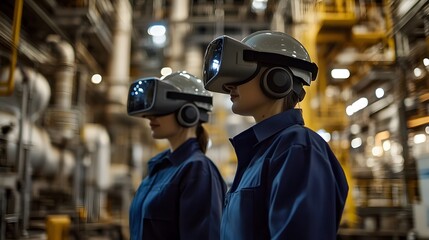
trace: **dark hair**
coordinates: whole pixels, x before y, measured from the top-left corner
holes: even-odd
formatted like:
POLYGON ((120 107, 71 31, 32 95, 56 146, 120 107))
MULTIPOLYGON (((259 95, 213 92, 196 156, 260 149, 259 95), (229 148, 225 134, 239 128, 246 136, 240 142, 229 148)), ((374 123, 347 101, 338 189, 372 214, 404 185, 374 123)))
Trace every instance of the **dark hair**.
POLYGON ((283 107, 283 111, 290 110, 288 109, 293 109, 299 101, 299 97, 297 95, 294 91, 292 91, 284 98, 283 107))
POLYGON ((196 134, 197 140, 201 149, 203 153, 206 153, 208 142, 209 139, 208 134, 204 127, 203 127, 201 123, 200 122, 197 126, 196 130, 196 134))

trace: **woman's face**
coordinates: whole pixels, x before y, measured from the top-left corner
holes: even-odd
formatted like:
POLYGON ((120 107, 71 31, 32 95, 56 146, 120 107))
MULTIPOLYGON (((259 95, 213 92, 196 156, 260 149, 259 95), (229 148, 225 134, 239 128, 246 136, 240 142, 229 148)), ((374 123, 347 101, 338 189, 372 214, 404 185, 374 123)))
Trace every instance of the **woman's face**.
POLYGON ((180 132, 183 128, 178 124, 176 120, 175 113, 171 113, 171 114, 160 116, 145 116, 145 118, 149 120, 149 124, 152 131, 152 137, 155 139, 170 139, 180 133, 180 132))
POLYGON ((232 111, 237 114, 244 116, 253 116, 258 122, 258 119, 261 120, 269 115, 273 115, 273 108, 279 100, 273 99, 266 96, 262 91, 260 84, 260 78, 263 71, 262 71, 256 76, 251 80, 243 84, 239 85, 228 85, 224 86, 230 91, 230 99, 232 102, 232 111))

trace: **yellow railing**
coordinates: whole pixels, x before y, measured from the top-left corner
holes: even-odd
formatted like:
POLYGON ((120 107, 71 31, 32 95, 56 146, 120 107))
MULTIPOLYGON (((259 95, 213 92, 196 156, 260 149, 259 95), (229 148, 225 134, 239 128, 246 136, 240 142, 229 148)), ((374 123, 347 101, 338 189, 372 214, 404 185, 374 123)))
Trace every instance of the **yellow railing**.
POLYGON ((14 13, 13 26, 11 51, 10 66, 9 77, 7 82, 0 82, 0 95, 11 95, 14 89, 14 74, 17 63, 20 32, 22 14, 23 4, 24 0, 16 0, 15 3, 14 13))

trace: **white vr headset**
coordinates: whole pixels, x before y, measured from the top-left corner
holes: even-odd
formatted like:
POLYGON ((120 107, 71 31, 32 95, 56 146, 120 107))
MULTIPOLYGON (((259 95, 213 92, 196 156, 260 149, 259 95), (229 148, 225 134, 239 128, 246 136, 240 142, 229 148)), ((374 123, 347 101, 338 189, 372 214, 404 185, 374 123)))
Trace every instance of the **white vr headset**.
MULTIPOLYGON (((204 84, 206 89, 215 92, 230 94, 224 85, 240 85, 250 80, 258 73, 261 66, 278 66, 286 68, 290 67, 299 69, 310 72, 312 80, 316 79, 318 68, 316 64, 311 62, 288 56, 270 52, 265 52, 257 51, 241 42, 225 35, 213 40, 207 47, 204 58, 203 75, 204 84)), ((303 81, 303 85, 310 85, 310 82, 303 81)))

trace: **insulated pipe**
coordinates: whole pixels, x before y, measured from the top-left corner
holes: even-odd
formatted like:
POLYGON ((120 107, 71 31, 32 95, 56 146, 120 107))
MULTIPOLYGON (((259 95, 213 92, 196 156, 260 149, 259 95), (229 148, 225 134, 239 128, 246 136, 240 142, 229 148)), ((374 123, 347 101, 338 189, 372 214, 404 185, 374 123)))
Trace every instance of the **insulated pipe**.
POLYGON ((116 9, 116 25, 113 32, 113 41, 112 52, 108 70, 108 77, 110 81, 110 87, 108 91, 108 102, 112 104, 108 107, 108 111, 111 111, 115 113, 118 111, 122 114, 126 114, 125 112, 126 98, 128 91, 130 68, 131 37, 132 29, 132 9, 128 0, 117 0, 116 9))
POLYGON ((175 0, 173 1, 172 2, 172 8, 171 6, 172 11, 170 15, 171 21, 184 21, 188 18, 189 14, 189 4, 190 6, 189 0, 175 0))
MULTIPOLYGON (((188 18, 189 14, 189 0, 173 0, 170 16, 171 15, 170 19, 172 24, 170 27, 170 33, 172 37, 170 41, 170 49, 169 51, 172 61, 170 64, 174 71, 184 70, 183 61, 182 59, 184 55, 185 50, 185 46, 184 41, 190 29, 189 23, 186 23, 186 19, 188 18)), ((199 69, 196 73, 192 73, 196 74, 202 70, 199 69)))
POLYGON ((201 66, 203 66, 203 60, 201 56, 203 56, 202 49, 196 46, 189 46, 185 54, 185 69, 191 73, 197 76, 202 77, 201 66))
POLYGON ((93 179, 98 189, 103 190, 107 190, 110 186, 110 139, 108 133, 105 128, 101 125, 95 124, 85 124, 83 128, 82 137, 83 135, 83 141, 87 151, 91 157, 90 170, 90 174, 93 174, 93 179))
MULTIPOLYGON (((55 148, 51 143, 50 137, 46 130, 36 126, 34 123, 47 108, 51 94, 51 90, 48 82, 41 74, 29 68, 21 68, 26 73, 28 80, 30 101, 28 107, 28 118, 23 120, 22 129, 19 129, 20 125, 19 119, 21 118, 21 90, 23 87, 23 76, 21 70, 16 68, 15 79, 15 87, 12 95, 4 97, 0 97, 0 127, 4 127, 11 128, 4 137, 7 143, 7 160, 4 165, 13 166, 16 164, 17 154, 17 150, 20 139, 20 131, 22 131, 22 144, 28 147, 28 160, 35 176, 52 177, 60 170, 61 165, 65 168, 61 170, 68 177, 74 167, 74 159, 71 153, 66 151, 55 148), (63 164, 59 163, 63 160, 63 164)), ((0 71, 0 81, 4 81, 9 74, 9 69, 5 67, 0 71)))
POLYGON ((54 143, 62 144, 77 136, 79 120, 78 112, 72 109, 72 100, 75 72, 75 56, 73 47, 68 42, 64 41, 57 35, 50 35, 47 40, 51 45, 51 49, 55 57, 56 63, 56 70, 54 74, 54 81, 53 106, 49 110, 47 120, 49 127, 49 133, 54 143))
MULTIPOLYGON (((18 68, 14 72, 15 91, 11 95, 7 96, 0 96, 0 111, 12 113, 17 116, 21 116, 20 104, 22 96, 21 91, 23 87, 23 76, 22 71, 25 71, 27 76, 29 79, 29 88, 31 100, 29 104, 27 114, 31 121, 36 121, 40 116, 43 111, 47 108, 51 94, 51 90, 48 81, 39 73, 29 68, 22 68, 22 70, 18 68)), ((0 83, 5 82, 10 72, 9 68, 5 67, 0 70, 0 83)), ((1 125, 1 119, 0 122, 1 125)))
POLYGON ((106 200, 107 196, 105 192, 110 186, 110 139, 106 130, 102 125, 94 124, 86 124, 83 128, 83 140, 86 150, 86 157, 90 162, 86 177, 86 200, 85 204, 88 211, 88 221, 98 221, 99 217, 106 213, 106 200))
MULTIPOLYGON (((30 121, 25 121, 22 130, 22 142, 28 149, 27 160, 30 164, 31 168, 30 172, 36 177, 54 177, 58 172, 62 172, 65 178, 71 176, 75 165, 75 161, 74 157, 70 151, 59 149, 52 145, 48 133, 43 129, 36 126, 30 121)), ((14 166, 17 158, 17 150, 19 142, 19 118, 13 114, 2 111, 0 111, 0 127, 10 126, 11 130, 3 137, 6 141, 6 161, 2 163, 7 166, 14 166)))
POLYGON ((54 102, 55 106, 62 109, 70 109, 72 105, 72 96, 75 62, 75 56, 73 48, 70 44, 60 39, 59 36, 54 35, 49 37, 48 38, 48 43, 51 43, 52 49, 56 55, 56 59, 57 69, 55 73, 54 102))

